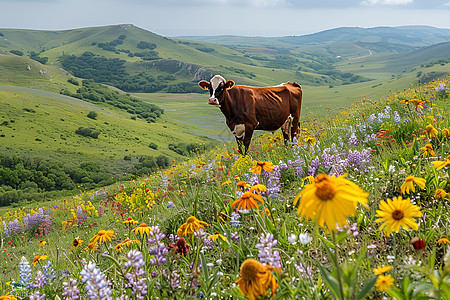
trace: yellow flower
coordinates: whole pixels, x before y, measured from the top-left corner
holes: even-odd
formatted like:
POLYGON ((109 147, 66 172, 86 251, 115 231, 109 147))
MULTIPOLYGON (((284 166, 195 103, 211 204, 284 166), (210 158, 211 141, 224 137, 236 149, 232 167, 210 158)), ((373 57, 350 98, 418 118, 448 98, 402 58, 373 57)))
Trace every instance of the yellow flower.
POLYGON ((263 265, 256 260, 252 259, 246 259, 242 264, 240 269, 240 273, 241 277, 236 282, 238 284, 241 291, 249 300, 253 300, 258 299, 262 296, 267 296, 267 290, 270 286, 272 293, 271 300, 276 295, 276 291, 279 286, 271 272, 273 270, 282 271, 269 265, 263 265))
POLYGON ((48 257, 47 255, 43 255, 41 256, 35 256, 33 260, 33 266, 36 266, 36 262, 37 263, 40 261, 47 259, 48 257))
POLYGON ((422 215, 419 207, 411 203, 410 199, 404 199, 400 196, 398 197, 394 197, 392 201, 389 197, 386 201, 382 200, 379 207, 381 209, 377 211, 376 217, 381 217, 375 221, 378 223, 384 222, 383 223, 380 228, 388 237, 393 231, 398 232, 402 226, 406 231, 410 228, 414 230, 418 230, 418 225, 412 217, 421 217, 422 215))
POLYGON ((393 285, 394 281, 393 277, 390 275, 379 275, 379 276, 375 284, 376 287, 378 291, 385 291, 389 290, 392 285, 393 285))
POLYGON ((121 252, 122 250, 122 243, 120 243, 116 245, 115 248, 116 251, 121 252))
POLYGON ((443 131, 442 132, 447 139, 450 137, 450 130, 446 128, 445 128, 441 130, 443 131))
POLYGON ((186 223, 180 226, 180 227, 177 231, 177 235, 179 236, 183 236, 188 234, 192 234, 200 229, 204 229, 204 226, 209 226, 206 222, 198 220, 195 216, 192 216, 187 219, 186 223))
POLYGON ((83 243, 83 240, 82 240, 77 237, 77 239, 76 237, 73 241, 71 250, 73 250, 79 246, 83 243))
POLYGON ((144 234, 149 235, 149 232, 152 231, 153 231, 151 227, 144 223, 143 223, 139 225, 139 226, 132 230, 133 233, 138 234, 144 234))
POLYGON ((433 148, 431 144, 428 144, 426 145, 422 148, 419 149, 419 151, 424 151, 422 155, 423 155, 424 158, 430 156, 428 155, 434 156, 435 154, 433 150, 433 148))
POLYGON ((247 182, 243 181, 238 181, 236 185, 237 185, 237 189, 243 192, 244 191, 249 188, 250 188, 250 186, 247 182))
POLYGON ((39 246, 43 246, 48 242, 41 240, 39 244, 39 246))
POLYGON ((437 189, 434 196, 435 199, 440 199, 444 198, 449 194, 447 193, 442 189, 437 189))
POLYGON ((232 204, 232 208, 237 205, 237 209, 239 210, 243 210, 253 208, 259 208, 257 201, 263 203, 263 199, 262 198, 259 194, 255 194, 249 191, 246 191, 239 199, 234 201, 232 204))
POLYGON ((253 167, 251 171, 252 173, 261 174, 262 170, 264 170, 270 172, 274 169, 274 165, 270 162, 266 161, 257 161, 255 166, 253 167))
POLYGON ((267 191, 267 190, 266 186, 265 186, 261 184, 257 184, 255 185, 250 188, 250 192, 254 193, 252 192, 256 191, 267 191))
POLYGON ((220 234, 216 233, 217 234, 211 235, 207 238, 213 241, 215 241, 220 237, 223 241, 227 241, 227 238, 224 236, 220 234))
POLYGON ((439 170, 447 166, 448 165, 450 165, 450 155, 446 157, 444 161, 436 161, 432 162, 433 167, 437 169, 435 170, 439 170))
POLYGON ((97 243, 98 240, 100 242, 98 243, 106 242, 107 240, 111 241, 111 238, 114 237, 114 231, 112 230, 100 230, 92 239, 91 237, 90 243, 97 243))
POLYGON ((134 220, 132 217, 127 218, 129 219, 123 221, 122 223, 125 224, 138 224, 139 222, 134 220))
POLYGON ((131 243, 136 243, 141 244, 141 242, 139 240, 125 239, 121 244, 128 246, 130 246, 131 243))
POLYGON ((435 137, 438 132, 431 124, 426 126, 426 132, 427 136, 431 138, 431 137, 435 137))
POLYGON ((423 109, 424 108, 423 104, 427 102, 425 101, 424 101, 417 99, 413 99, 409 101, 409 102, 413 103, 416 107, 417 110, 419 108, 423 109))
POLYGON ((321 227, 325 230, 325 223, 328 230, 337 231, 336 225, 343 227, 347 222, 347 217, 356 215, 357 202, 367 207, 367 198, 369 194, 364 192, 361 188, 352 182, 344 178, 347 174, 337 177, 333 174, 330 178, 327 174, 320 174, 315 178, 315 182, 306 186, 297 196, 294 201, 295 206, 300 198, 300 203, 298 208, 298 212, 303 218, 313 220, 321 227))
POLYGON ((267 208, 266 207, 262 213, 261 211, 261 215, 264 216, 264 213, 266 216, 270 216, 271 214, 270 210, 267 208))
POLYGON ((446 238, 445 237, 440 239, 439 238, 438 243, 439 245, 444 244, 450 244, 450 241, 446 238))
POLYGON ((308 182, 309 180, 309 184, 313 184, 315 182, 315 178, 312 176, 308 176, 306 177, 302 180, 301 187, 305 187, 304 186, 307 180, 308 182))
POLYGON ((401 190, 402 194, 405 194, 405 191, 408 195, 409 194, 411 190, 414 194, 415 190, 414 183, 415 183, 422 189, 426 188, 425 187, 426 180, 422 178, 412 176, 408 176, 405 180, 405 181, 401 187, 401 190))
POLYGON ((387 272, 393 268, 392 266, 381 266, 383 267, 378 267, 373 269, 374 274, 376 275, 385 274, 383 273, 387 272))
POLYGON ((226 181, 221 184, 223 186, 231 183, 231 180, 228 180, 226 181))
POLYGON ((89 243, 87 247, 86 246, 85 250, 89 250, 87 249, 91 250, 91 252, 95 251, 95 249, 97 249, 99 245, 99 244, 95 242, 90 242, 92 243, 89 243))
POLYGON ((6 295, 0 296, 0 300, 19 300, 13 295, 9 295, 9 291, 6 295))
POLYGON ((317 142, 316 138, 312 136, 308 135, 307 135, 304 140, 305 142, 306 143, 311 146, 314 146, 317 142))

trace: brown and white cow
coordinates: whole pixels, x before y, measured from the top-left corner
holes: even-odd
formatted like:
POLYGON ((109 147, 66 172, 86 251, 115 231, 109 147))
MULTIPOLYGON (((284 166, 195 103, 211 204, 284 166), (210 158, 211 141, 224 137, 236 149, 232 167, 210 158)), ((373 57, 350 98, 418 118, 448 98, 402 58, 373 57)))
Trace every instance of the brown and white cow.
POLYGON ((209 82, 204 80, 198 83, 200 87, 210 92, 209 104, 219 106, 226 119, 227 125, 235 136, 239 149, 239 153, 247 153, 254 130, 274 131, 282 127, 283 134, 285 141, 291 140, 297 135, 302 99, 302 90, 299 84, 290 82, 270 87, 254 87, 237 85, 231 80, 226 81, 221 75, 215 75, 209 82), (242 145, 244 146, 246 152, 242 152, 242 145))

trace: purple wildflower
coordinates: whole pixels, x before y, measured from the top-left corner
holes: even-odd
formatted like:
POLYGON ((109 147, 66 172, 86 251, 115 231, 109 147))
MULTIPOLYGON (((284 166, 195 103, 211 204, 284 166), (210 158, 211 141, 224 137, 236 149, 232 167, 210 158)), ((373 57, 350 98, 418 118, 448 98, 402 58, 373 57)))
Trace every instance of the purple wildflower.
POLYGON ((260 243, 256 244, 255 248, 259 249, 258 257, 260 262, 264 265, 266 264, 278 268, 282 268, 281 262, 281 258, 278 250, 274 250, 273 247, 277 245, 277 240, 274 240, 274 235, 268 232, 267 236, 261 233, 260 243))
POLYGON ((154 256, 150 259, 150 264, 153 266, 159 266, 166 263, 167 261, 166 256, 168 252, 166 245, 161 241, 165 238, 165 234, 163 234, 158 226, 151 226, 152 229, 149 233, 148 243, 149 247, 149 254, 154 256))
POLYGON ((93 300, 96 299, 112 299, 111 294, 112 296, 112 291, 109 286, 109 282, 106 277, 100 269, 95 266, 97 265, 93 262, 90 262, 86 265, 85 265, 80 273, 81 281, 86 284, 85 289, 89 298, 93 300))
POLYGON ((69 282, 63 282, 63 291, 62 295, 64 300, 74 300, 79 299, 79 296, 80 292, 77 286, 77 282, 75 279, 69 278, 69 282))
POLYGON ((124 276, 127 281, 125 285, 125 289, 131 289, 131 296, 135 296, 138 299, 144 299, 147 294, 147 288, 144 268, 145 264, 142 253, 134 248, 133 250, 130 250, 127 256, 128 261, 123 265, 127 270, 130 266, 131 268, 128 273, 124 276))

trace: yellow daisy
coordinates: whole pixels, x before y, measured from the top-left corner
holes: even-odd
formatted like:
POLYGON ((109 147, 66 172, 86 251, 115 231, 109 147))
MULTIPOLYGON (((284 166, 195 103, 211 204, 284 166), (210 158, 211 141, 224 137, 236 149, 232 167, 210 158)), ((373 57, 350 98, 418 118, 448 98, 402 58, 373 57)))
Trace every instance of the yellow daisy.
POLYGON ((443 131, 442 132, 447 139, 450 137, 450 130, 446 128, 445 128, 441 130, 443 131))
POLYGON ((48 242, 41 240, 39 244, 39 246, 43 246, 48 242))
POLYGON ((430 156, 434 156, 435 154, 433 148, 431 144, 428 144, 418 150, 421 151, 425 151, 422 154, 424 158, 430 156))
POLYGON ((267 290, 270 286, 272 293, 270 299, 274 298, 276 294, 276 291, 279 285, 274 277, 271 272, 273 270, 282 271, 269 265, 263 265, 256 260, 252 259, 246 259, 242 264, 240 268, 240 273, 241 277, 236 281, 242 293, 250 300, 255 300, 261 298, 261 296, 267 296, 267 290))
POLYGON ((92 253, 93 252, 99 247, 99 244, 95 242, 91 242, 91 244, 90 242, 86 248, 84 249, 87 250, 89 249, 92 253))
POLYGON ((250 192, 254 193, 252 192, 256 191, 267 191, 267 189, 265 185, 259 184, 257 184, 255 185, 250 188, 250 192))
POLYGON ((181 237, 188 234, 192 234, 200 229, 204 229, 205 226, 209 226, 206 222, 198 220, 195 216, 190 216, 184 224, 180 226, 180 227, 177 231, 177 235, 181 237))
POLYGON ((8 293, 6 295, 0 296, 0 300, 18 300, 14 295, 10 295, 8 291, 8 293))
POLYGON ((123 221, 122 223, 125 224, 138 224, 139 222, 134 220, 132 217, 127 218, 129 219, 123 221))
POLYGON ((440 239, 439 239, 437 243, 440 245, 443 244, 450 244, 450 241, 446 238, 445 237, 440 239))
POLYGON ((83 240, 82 240, 77 237, 77 239, 76 237, 73 241, 71 250, 73 250, 79 246, 83 243, 83 240))
POLYGON ((435 199, 440 199, 444 198, 448 195, 450 195, 444 191, 446 190, 441 189, 437 189, 434 196, 435 199))
POLYGON ((387 272, 393 268, 392 266, 381 266, 383 267, 378 267, 373 269, 374 274, 377 275, 383 274, 387 272))
POLYGON ((303 218, 313 220, 321 227, 326 230, 325 226, 330 230, 337 231, 337 225, 342 228, 347 222, 347 217, 356 215, 357 202, 367 207, 367 198, 369 194, 364 192, 361 188, 352 182, 344 178, 347 174, 336 177, 335 175, 329 176, 325 174, 319 174, 315 179, 313 184, 307 185, 297 196, 294 201, 295 206, 300 198, 300 203, 298 208, 298 212, 303 218))
POLYGON ((152 231, 153 231, 147 224, 143 223, 139 225, 139 226, 132 230, 133 233, 138 234, 144 234, 149 235, 149 232, 152 231))
POLYGON ((426 180, 422 178, 412 176, 408 176, 405 180, 405 181, 401 187, 401 190, 402 194, 406 194, 405 193, 409 194, 411 190, 414 194, 415 190, 414 183, 415 183, 422 189, 426 188, 425 187, 426 180))
POLYGON ((410 228, 414 230, 418 230, 418 225, 413 217, 421 217, 422 215, 419 207, 411 203, 410 199, 404 199, 400 196, 398 197, 394 197, 392 201, 389 197, 386 201, 382 200, 379 207, 381 209, 377 211, 376 217, 381 217, 375 221, 378 223, 383 223, 380 228, 388 237, 392 232, 398 232, 402 226, 406 231, 410 228))
POLYGON ((255 166, 253 167, 251 171, 252 173, 261 174, 262 170, 264 170, 270 172, 274 169, 274 165, 270 162, 266 161, 257 161, 255 166))
POLYGON ((435 137, 438 132, 431 124, 430 124, 426 126, 426 133, 429 138, 434 137, 435 137))
POLYGON ((394 280, 392 276, 390 275, 379 275, 379 276, 375 284, 376 287, 378 291, 385 291, 389 290, 392 285, 394 284, 394 280))
POLYGON ((255 194, 249 191, 246 191, 239 199, 234 201, 232 204, 232 208, 234 208, 237 204, 237 209, 239 210, 243 210, 253 208, 259 208, 257 201, 263 203, 263 199, 262 198, 259 194, 255 194))
POLYGON ((211 235, 207 238, 213 241, 215 241, 219 238, 220 238, 224 241, 227 241, 227 238, 224 236, 220 234, 216 233, 217 234, 211 235))
POLYGON ((106 242, 107 240, 111 241, 111 238, 114 237, 114 231, 112 230, 100 230, 92 239, 91 237, 90 243, 97 243, 97 240, 99 243, 106 242))
POLYGON ((36 266, 36 264, 40 261, 47 259, 48 257, 47 255, 44 255, 40 256, 35 256, 33 260, 33 264, 31 265, 36 266))
POLYGON ((443 160, 445 161, 436 161, 432 162, 433 167, 437 169, 435 170, 439 170, 447 166, 448 165, 450 165, 450 155, 448 156, 443 160))

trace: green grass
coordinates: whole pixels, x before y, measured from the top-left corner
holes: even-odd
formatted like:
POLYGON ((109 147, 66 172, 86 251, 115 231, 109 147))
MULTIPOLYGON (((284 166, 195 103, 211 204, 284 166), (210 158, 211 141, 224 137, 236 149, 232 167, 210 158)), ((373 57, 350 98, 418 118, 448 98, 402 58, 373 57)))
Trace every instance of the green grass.
POLYGON ((8 121, 9 125, 0 127, 0 133, 4 135, 1 139, 1 151, 5 154, 48 158, 66 162, 94 161, 116 172, 127 172, 133 163, 142 155, 157 156, 163 154, 170 157, 179 156, 168 148, 168 143, 174 143, 198 141, 203 142, 208 141, 200 136, 193 136, 192 127, 164 116, 155 123, 148 123, 140 119, 132 120, 131 115, 110 107, 103 107, 95 105, 73 98, 49 92, 19 87, 3 86, 0 91, 1 99, 0 122, 8 121), (99 139, 94 139, 80 136, 74 133, 78 127, 93 127, 101 132, 99 139), (97 120, 92 120, 86 116, 91 110, 98 113, 97 120), (150 142, 158 144, 158 150, 149 149, 150 142), (133 161, 123 161, 125 155, 131 155, 133 161), (36 112, 28 112, 23 109, 30 109, 36 112))

